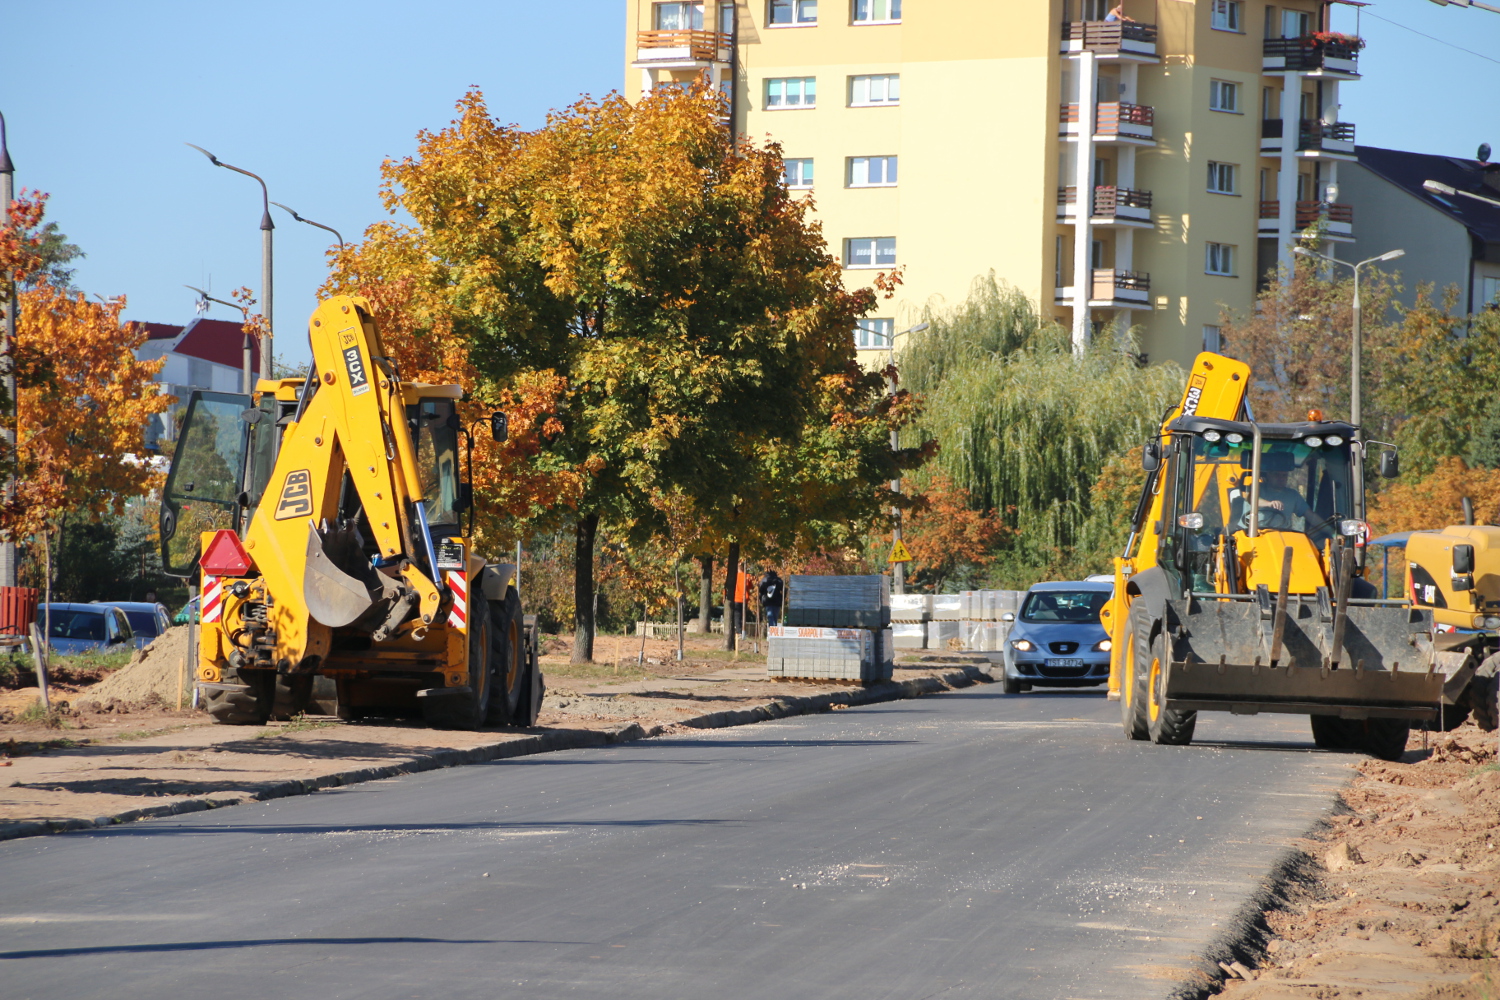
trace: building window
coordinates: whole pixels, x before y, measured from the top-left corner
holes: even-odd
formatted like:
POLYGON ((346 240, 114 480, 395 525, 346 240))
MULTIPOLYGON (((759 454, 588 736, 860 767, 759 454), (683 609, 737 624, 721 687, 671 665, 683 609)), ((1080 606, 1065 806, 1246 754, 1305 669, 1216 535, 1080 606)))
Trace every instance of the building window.
POLYGON ((1218 30, 1236 32, 1242 32, 1242 5, 1241 0, 1212 0, 1212 9, 1211 28, 1218 30))
POLYGON ((896 260, 896 238, 853 238, 845 240, 844 266, 851 269, 895 266, 896 260))
POLYGON ((850 78, 850 107, 873 106, 899 104, 900 95, 900 77, 896 74, 854 76, 850 78))
POLYGON ((1064 268, 1065 258, 1065 244, 1063 235, 1056 235, 1055 240, 1054 283, 1056 288, 1061 289, 1065 284, 1064 278, 1065 274, 1064 268))
POLYGON ((1500 308, 1500 277, 1483 277, 1481 288, 1481 307, 1493 307, 1500 308))
POLYGON ((849 162, 848 187, 888 187, 895 186, 897 182, 897 156, 878 156, 876 157, 850 157, 849 162))
POLYGON ((1283 38, 1299 38, 1311 34, 1311 16, 1309 12, 1294 10, 1282 10, 1282 29, 1281 33, 1283 38))
POLYGON ((1092 240, 1090 248, 1090 267, 1095 270, 1101 270, 1105 268, 1104 260, 1105 254, 1104 242, 1100 240, 1092 240))
POLYGON ((661 30, 701 30, 703 26, 703 3, 671 2, 655 3, 653 15, 655 29, 661 30))
POLYGON ((1223 344, 1221 327, 1216 325, 1206 325, 1202 326, 1203 343, 1202 350, 1217 353, 1222 351, 1223 344))
POLYGON ((1207 188, 1208 192, 1232 195, 1238 194, 1237 184, 1238 174, 1238 165, 1209 161, 1208 166, 1208 181, 1207 188))
POLYGON ((817 0, 769 0, 769 12, 768 23, 772 25, 817 24, 817 0))
POLYGON ((1206 249, 1205 273, 1212 275, 1229 276, 1235 276, 1235 246, 1216 243, 1208 243, 1206 249))
POLYGON ((804 78, 773 78, 767 80, 766 109, 810 108, 816 105, 816 80, 813 76, 804 78))
POLYGON ((853 19, 854 23, 892 23, 901 21, 901 0, 854 0, 853 19))
POLYGON ((886 318, 876 318, 874 319, 864 319, 857 321, 855 335, 857 348, 891 349, 894 319, 886 318))
POLYGON ((787 187, 795 189, 804 189, 813 187, 814 169, 813 159, 809 158, 783 160, 783 177, 787 187))
POLYGON ((1240 113, 1240 85, 1234 82, 1219 80, 1210 80, 1210 106, 1211 110, 1236 113, 1240 113))

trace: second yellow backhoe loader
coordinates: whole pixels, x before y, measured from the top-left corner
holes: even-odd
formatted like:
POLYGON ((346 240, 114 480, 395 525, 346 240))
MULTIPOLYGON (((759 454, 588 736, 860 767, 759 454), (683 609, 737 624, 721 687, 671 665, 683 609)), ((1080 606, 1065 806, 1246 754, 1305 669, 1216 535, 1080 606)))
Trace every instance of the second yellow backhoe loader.
MULTIPOLYGON (((543 695, 534 626, 523 615, 513 564, 491 565, 473 549, 471 488, 461 473, 469 434, 457 411, 463 388, 405 381, 386 352, 364 299, 340 295, 321 303, 310 319, 311 369, 306 379, 260 380, 254 395, 194 392, 179 433, 162 503, 163 562, 170 573, 201 576, 202 600, 195 671, 208 710, 219 723, 261 724, 276 710, 279 688, 293 711, 313 696, 315 681, 333 682, 339 716, 419 714, 436 727, 455 728, 534 723, 543 695)), ((496 439, 505 438, 505 415, 492 414, 488 424, 496 439)))
MULTIPOLYGON (((1460 666, 1463 655, 1438 653, 1431 642, 1432 613, 1403 600, 1380 600, 1358 569, 1354 544, 1365 533, 1361 494, 1354 489, 1355 449, 1363 447, 1352 425, 1315 418, 1303 423, 1273 424, 1253 421, 1244 404, 1251 372, 1244 363, 1206 351, 1195 359, 1181 403, 1165 415, 1160 432, 1145 445, 1146 478, 1126 550, 1115 562, 1115 590, 1103 618, 1112 638, 1110 696, 1119 698, 1126 735, 1168 745, 1191 742, 1200 711, 1310 715, 1314 740, 1321 748, 1358 749, 1389 760, 1403 753, 1411 724, 1432 724, 1438 717, 1445 676, 1460 666)), ((1381 454, 1381 474, 1396 475, 1395 452, 1381 454)))

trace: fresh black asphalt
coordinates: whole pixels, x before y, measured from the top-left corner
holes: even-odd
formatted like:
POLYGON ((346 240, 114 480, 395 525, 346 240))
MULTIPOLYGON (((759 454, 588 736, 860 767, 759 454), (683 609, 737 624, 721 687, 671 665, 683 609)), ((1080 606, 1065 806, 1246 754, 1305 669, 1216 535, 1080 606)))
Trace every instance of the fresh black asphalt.
POLYGON ((1096 691, 1004 695, 992 684, 949 694, 730 729, 493 762, 177 818, 0 844, 0 999, 164 998, 582 998, 603 1000, 1073 998, 1163 997, 1287 846, 1327 811, 1354 758, 1313 752, 1303 718, 1203 716, 1195 746, 1171 749, 1124 740, 1116 707, 1096 691))

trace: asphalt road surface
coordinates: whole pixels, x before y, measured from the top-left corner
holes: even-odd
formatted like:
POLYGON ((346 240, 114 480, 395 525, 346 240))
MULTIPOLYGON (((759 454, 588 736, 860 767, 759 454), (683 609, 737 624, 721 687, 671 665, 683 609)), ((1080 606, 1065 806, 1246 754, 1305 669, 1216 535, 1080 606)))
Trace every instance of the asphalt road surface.
POLYGON ((179 818, 0 844, 0 995, 9 1000, 116 998, 598 998, 607 1000, 1073 998, 1162 996, 1243 901, 1280 852, 1327 810, 1352 758, 1313 751, 1303 718, 1203 716, 1194 747, 1158 747, 1124 740, 1116 707, 1096 691, 1004 695, 990 685, 950 694, 687 736, 499 761, 179 818))

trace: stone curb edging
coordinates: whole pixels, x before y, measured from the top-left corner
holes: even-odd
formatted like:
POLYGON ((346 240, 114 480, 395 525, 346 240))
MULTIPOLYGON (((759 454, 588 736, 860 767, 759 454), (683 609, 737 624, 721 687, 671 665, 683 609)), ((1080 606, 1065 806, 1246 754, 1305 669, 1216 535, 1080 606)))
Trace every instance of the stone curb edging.
POLYGON ((587 748, 660 736, 670 728, 719 729, 832 710, 835 705, 852 706, 907 699, 992 681, 990 674, 966 664, 939 676, 884 682, 871 687, 810 696, 783 698, 749 709, 717 712, 647 729, 635 721, 613 730, 556 730, 498 743, 427 753, 399 763, 325 774, 317 777, 269 783, 251 791, 196 797, 157 806, 142 807, 91 819, 45 820, 0 824, 0 841, 79 830, 100 828, 146 819, 196 812, 298 795, 412 773, 556 751, 587 748))

